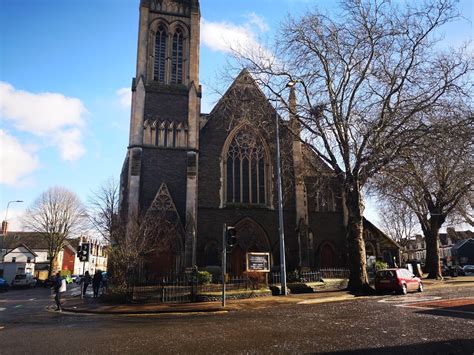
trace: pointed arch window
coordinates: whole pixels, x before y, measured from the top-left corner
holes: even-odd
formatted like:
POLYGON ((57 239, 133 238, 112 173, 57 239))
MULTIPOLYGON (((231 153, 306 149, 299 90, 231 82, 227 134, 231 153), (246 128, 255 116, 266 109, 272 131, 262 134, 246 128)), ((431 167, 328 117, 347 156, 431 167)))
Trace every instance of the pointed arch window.
POLYGON ((183 81, 183 44, 184 40, 183 37, 183 33, 181 29, 177 28, 173 36, 172 53, 172 63, 171 82, 177 84, 181 84, 183 81))
POLYGON ((262 205, 267 204, 267 177, 268 175, 267 160, 264 148, 264 143, 248 128, 243 128, 233 138, 229 146, 226 156, 225 164, 226 184, 226 202, 229 204, 258 204, 262 205))
POLYGON ((156 33, 155 40, 154 65, 154 80, 164 83, 165 81, 166 51, 167 39, 167 35, 166 30, 164 26, 160 25, 156 33))

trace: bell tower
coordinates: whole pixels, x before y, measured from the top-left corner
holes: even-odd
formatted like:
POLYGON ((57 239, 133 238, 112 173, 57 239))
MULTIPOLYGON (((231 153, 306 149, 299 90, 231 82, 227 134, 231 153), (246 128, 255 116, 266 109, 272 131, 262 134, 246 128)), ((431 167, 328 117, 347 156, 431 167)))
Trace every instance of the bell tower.
POLYGON ((132 82, 132 99, 130 133, 128 150, 121 177, 121 212, 123 217, 130 218, 135 215, 146 215, 150 209, 161 205, 156 202, 160 191, 165 187, 174 206, 180 225, 181 235, 177 237, 182 239, 175 245, 182 245, 181 250, 173 250, 174 269, 181 269, 195 266, 197 206, 197 185, 201 88, 199 82, 199 59, 200 13, 199 0, 141 0, 140 9, 136 75, 132 82))

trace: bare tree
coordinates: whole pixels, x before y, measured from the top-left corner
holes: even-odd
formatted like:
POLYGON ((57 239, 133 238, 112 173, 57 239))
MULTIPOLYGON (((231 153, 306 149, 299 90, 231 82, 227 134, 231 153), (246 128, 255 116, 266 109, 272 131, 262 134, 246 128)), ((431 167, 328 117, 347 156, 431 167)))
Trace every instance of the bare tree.
POLYGON ((152 257, 157 252, 164 250, 168 250, 176 239, 176 234, 183 233, 178 222, 164 211, 153 211, 143 216, 138 214, 130 217, 126 223, 121 223, 114 226, 113 233, 113 242, 108 254, 109 260, 109 267, 111 275, 111 280, 118 293, 123 293, 130 286, 137 271, 140 265, 146 262, 147 258, 152 257))
POLYGON ((447 219, 458 211, 461 203, 472 197, 474 156, 473 142, 474 132, 474 122, 470 119, 454 126, 457 117, 450 117, 448 122, 437 122, 433 125, 431 134, 425 136, 419 144, 403 154, 386 167, 378 179, 378 187, 382 194, 392 201, 400 202, 416 215, 426 240, 426 267, 430 278, 442 278, 439 254, 439 231, 447 219))
POLYGON ((382 227, 388 236, 394 239, 402 248, 407 248, 411 236, 412 238, 419 229, 419 225, 416 216, 403 202, 391 200, 386 200, 381 206, 379 215, 382 221, 382 227))
POLYGON ((118 192, 119 190, 118 183, 112 178, 103 183, 97 190, 93 191, 89 199, 89 213, 88 215, 91 223, 94 227, 106 241, 112 244, 114 243, 113 233, 118 221, 118 217, 119 197, 118 192))
POLYGON ((77 234, 82 230, 86 221, 86 211, 76 194, 62 187, 52 187, 40 195, 33 205, 26 210, 23 222, 25 229, 38 233, 45 241, 48 247, 49 267, 48 274, 51 275, 54 263, 58 255, 63 248, 67 239, 77 234))
POLYGON ((467 58, 463 50, 452 50, 449 54, 436 52, 436 31, 445 24, 458 18, 454 0, 430 0, 403 8, 384 0, 349 0, 341 3, 340 12, 334 18, 315 10, 298 19, 289 19, 278 36, 274 58, 266 56, 263 50, 235 51, 240 64, 248 68, 268 96, 283 103, 283 107, 299 120, 306 145, 333 169, 341 189, 347 234, 350 273, 349 288, 353 290, 368 290, 365 249, 363 237, 364 187, 381 169, 426 133, 423 111, 439 106, 440 99, 450 94, 466 95, 466 83, 462 81, 472 70, 472 58, 467 58), (295 110, 291 109, 285 89, 289 82, 295 83, 298 102, 295 110))

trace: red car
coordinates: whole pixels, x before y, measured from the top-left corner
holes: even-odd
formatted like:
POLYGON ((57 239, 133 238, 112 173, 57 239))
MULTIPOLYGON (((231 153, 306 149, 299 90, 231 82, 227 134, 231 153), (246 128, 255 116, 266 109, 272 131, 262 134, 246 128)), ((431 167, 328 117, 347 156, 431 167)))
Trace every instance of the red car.
POLYGON ((377 292, 385 292, 392 291, 398 292, 402 294, 406 294, 410 291, 414 291, 423 292, 423 284, 420 278, 414 276, 408 269, 398 268, 393 268, 391 269, 386 269, 377 271, 375 278, 375 288, 377 292))

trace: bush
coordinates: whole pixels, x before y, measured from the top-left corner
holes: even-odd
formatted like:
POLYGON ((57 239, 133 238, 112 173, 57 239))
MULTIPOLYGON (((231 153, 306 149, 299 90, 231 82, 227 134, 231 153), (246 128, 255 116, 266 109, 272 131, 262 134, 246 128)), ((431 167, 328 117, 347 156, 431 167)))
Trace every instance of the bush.
POLYGON ((197 276, 199 285, 200 284, 210 284, 212 281, 212 274, 207 271, 199 271, 197 276))
POLYGON ((249 282, 251 289, 255 290, 259 289, 261 285, 266 285, 266 274, 261 272, 247 272, 246 274, 249 281, 249 282))
POLYGON ((376 260, 375 267, 376 271, 388 268, 388 264, 385 262, 378 260, 377 262, 376 260))

